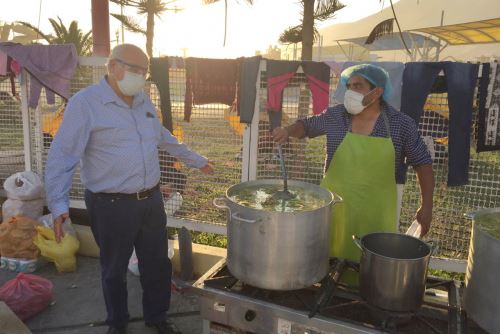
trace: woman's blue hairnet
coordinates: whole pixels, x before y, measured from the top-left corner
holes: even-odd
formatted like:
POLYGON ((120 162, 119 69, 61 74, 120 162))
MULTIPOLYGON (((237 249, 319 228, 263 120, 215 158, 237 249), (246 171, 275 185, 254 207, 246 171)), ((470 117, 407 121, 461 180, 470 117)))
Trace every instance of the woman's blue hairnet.
POLYGON ((349 67, 342 71, 341 75, 340 82, 342 86, 346 87, 347 83, 351 77, 358 75, 363 77, 375 86, 380 87, 384 89, 383 97, 386 102, 392 93, 392 88, 389 76, 386 70, 378 66, 370 64, 361 64, 349 67))

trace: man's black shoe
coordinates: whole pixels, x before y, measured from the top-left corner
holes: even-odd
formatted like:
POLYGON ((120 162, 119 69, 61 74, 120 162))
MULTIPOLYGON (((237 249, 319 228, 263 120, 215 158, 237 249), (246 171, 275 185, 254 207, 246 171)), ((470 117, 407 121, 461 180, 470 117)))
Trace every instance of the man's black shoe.
POLYGON ((146 323, 146 326, 152 328, 156 329, 158 334, 182 334, 182 332, 178 331, 173 324, 165 320, 158 323, 150 324, 152 323, 146 323))
POLYGON ((127 332, 126 327, 114 327, 110 326, 107 332, 107 334, 126 334, 127 332))

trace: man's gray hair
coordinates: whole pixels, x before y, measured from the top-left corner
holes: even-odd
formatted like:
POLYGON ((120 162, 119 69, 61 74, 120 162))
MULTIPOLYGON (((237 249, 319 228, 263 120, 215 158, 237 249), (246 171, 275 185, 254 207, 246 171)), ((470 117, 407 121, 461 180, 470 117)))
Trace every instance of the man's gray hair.
POLYGON ((124 53, 130 50, 135 50, 133 51, 139 52, 143 54, 145 58, 149 60, 149 58, 145 52, 140 48, 133 44, 129 44, 125 43, 126 44, 121 44, 116 46, 112 49, 108 58, 107 66, 109 66, 109 61, 113 59, 122 59, 124 53))

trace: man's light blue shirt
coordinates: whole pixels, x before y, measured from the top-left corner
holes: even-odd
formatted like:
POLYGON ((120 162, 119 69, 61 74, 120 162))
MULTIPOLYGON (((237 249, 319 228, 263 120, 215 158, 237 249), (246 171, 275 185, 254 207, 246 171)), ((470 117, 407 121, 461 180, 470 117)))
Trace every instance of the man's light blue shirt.
POLYGON ((122 99, 118 97, 106 80, 102 79, 99 83, 88 87, 75 94, 69 101, 64 113, 63 121, 50 147, 45 172, 45 182, 48 206, 54 217, 69 211, 69 192, 74 172, 79 162, 81 169, 81 179, 85 188, 93 192, 122 193, 133 193, 154 187, 160 181, 160 171, 158 153, 159 148, 178 158, 189 167, 201 168, 206 165, 207 159, 189 149, 175 138, 158 120, 156 109, 147 95, 142 93, 135 96, 132 107, 128 106, 122 99))

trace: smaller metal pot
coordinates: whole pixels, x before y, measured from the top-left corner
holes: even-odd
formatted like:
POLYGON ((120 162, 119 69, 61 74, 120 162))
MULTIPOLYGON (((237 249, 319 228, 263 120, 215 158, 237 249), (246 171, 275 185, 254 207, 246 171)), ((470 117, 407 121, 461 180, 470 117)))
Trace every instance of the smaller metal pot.
POLYGON ((360 263, 360 293, 363 299, 372 305, 388 311, 401 312, 414 312, 418 310, 423 302, 428 263, 431 255, 431 247, 426 243, 416 238, 407 235, 395 233, 381 233, 369 233, 360 239, 353 235, 353 240, 362 252, 360 263))

